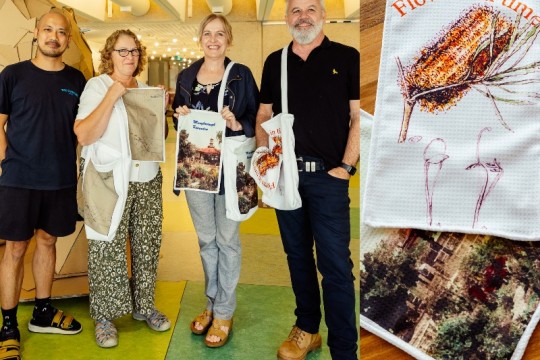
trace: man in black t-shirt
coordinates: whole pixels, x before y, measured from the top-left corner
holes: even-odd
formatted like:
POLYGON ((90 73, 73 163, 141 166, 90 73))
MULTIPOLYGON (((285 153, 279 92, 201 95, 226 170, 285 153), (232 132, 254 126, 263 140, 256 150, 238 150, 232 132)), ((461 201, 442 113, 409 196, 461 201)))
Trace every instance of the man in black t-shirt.
POLYGON ((36 300, 32 319, 28 325, 29 331, 42 333, 75 334, 82 330, 81 325, 70 315, 65 314, 51 305, 50 298, 55 265, 57 237, 69 235, 75 230, 76 216, 76 139, 73 130, 80 95, 84 89, 85 79, 81 72, 64 64, 61 58, 70 41, 70 22, 61 12, 53 9, 40 19, 34 32, 34 37, 37 44, 37 53, 34 59, 7 66, 0 74, 0 239, 6 240, 5 252, 0 264, 0 299, 3 323, 0 333, 0 352, 5 358, 20 359, 20 336, 16 315, 23 277, 24 257, 31 238, 35 235, 36 245, 33 261, 33 273, 36 286, 36 300))
MULTIPOLYGON (((328 345, 333 359, 348 360, 358 360, 358 329, 356 323, 354 277, 352 273, 353 266, 350 256, 350 221, 348 188, 349 178, 356 172, 354 166, 359 158, 359 53, 356 49, 331 41, 324 35, 323 30, 326 14, 323 0, 288 0, 286 4, 286 20, 293 39, 288 48, 287 66, 288 90, 288 110, 294 117, 293 128, 299 175, 299 191, 302 201, 302 208, 289 211, 275 210, 289 267, 292 285, 296 300, 296 322, 288 337, 278 350, 278 359, 304 359, 310 351, 321 346, 319 327, 321 319, 320 294, 317 273, 317 265, 322 277, 322 286, 326 324, 328 328, 328 345), (313 253, 314 243, 317 254, 316 262, 313 253)), ((257 117, 257 146, 268 146, 268 136, 261 125, 275 114, 281 113, 280 65, 281 49, 269 55, 264 64, 261 86, 261 102, 257 117)))

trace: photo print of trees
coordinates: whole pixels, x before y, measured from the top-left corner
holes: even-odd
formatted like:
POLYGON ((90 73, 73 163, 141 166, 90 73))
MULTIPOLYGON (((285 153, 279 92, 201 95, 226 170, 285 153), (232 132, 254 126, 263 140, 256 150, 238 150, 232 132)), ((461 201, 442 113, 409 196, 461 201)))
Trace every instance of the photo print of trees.
POLYGON ((236 172, 236 186, 238 198, 238 204, 239 210, 241 214, 246 214, 253 208, 258 205, 258 200, 257 185, 255 181, 249 174, 249 169, 250 163, 245 164, 241 161, 237 163, 236 172))
POLYGON ((500 238, 484 235, 402 229, 389 231, 378 239, 368 239, 370 249, 361 255, 360 304, 361 316, 367 318, 394 335, 436 359, 509 359, 539 304, 540 294, 540 243, 511 241, 500 238))
POLYGON ((185 129, 181 129, 179 135, 179 139, 177 159, 177 173, 175 187, 176 189, 187 188, 215 192, 219 191, 221 152, 220 146, 223 139, 223 131, 217 131, 215 137, 210 137, 207 144, 198 146, 189 139, 190 133, 185 129))

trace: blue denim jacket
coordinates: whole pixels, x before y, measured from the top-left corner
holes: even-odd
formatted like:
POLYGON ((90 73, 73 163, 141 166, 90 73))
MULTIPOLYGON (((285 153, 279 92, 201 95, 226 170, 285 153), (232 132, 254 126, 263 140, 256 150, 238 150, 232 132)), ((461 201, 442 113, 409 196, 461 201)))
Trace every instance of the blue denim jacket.
MULTIPOLYGON (((227 82, 229 108, 234 114, 237 120, 242 124, 243 130, 237 131, 233 131, 227 128, 224 136, 246 135, 248 137, 255 137, 255 123, 256 115, 259 105, 259 90, 252 74, 249 68, 242 64, 237 63, 231 68, 227 82)), ((194 63, 178 75, 176 86, 176 92, 173 104, 173 109, 185 105, 191 108, 191 103, 192 87, 200 68, 204 61, 204 57, 194 63)), ((225 68, 231 60, 226 57, 224 62, 225 68)), ((173 117, 175 128, 177 128, 177 119, 173 117)))

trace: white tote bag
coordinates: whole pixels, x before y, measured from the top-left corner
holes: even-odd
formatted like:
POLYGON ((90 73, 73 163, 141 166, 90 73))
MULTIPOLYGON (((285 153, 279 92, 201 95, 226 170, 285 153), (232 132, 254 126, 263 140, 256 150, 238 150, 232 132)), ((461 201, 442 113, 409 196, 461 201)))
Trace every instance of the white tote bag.
POLYGON ((293 130, 294 116, 288 113, 287 72, 287 46, 282 50, 281 65, 282 113, 275 116, 261 125, 269 136, 269 148, 261 147, 256 150, 252 160, 250 173, 263 193, 262 201, 266 204, 280 210, 293 210, 301 207, 302 203, 298 189, 299 178, 295 152, 295 139, 293 130))
POLYGON ((121 153, 103 144, 94 143, 83 148, 82 156, 84 160, 84 165, 82 173, 81 189, 83 197, 83 214, 87 238, 92 240, 109 241, 113 240, 121 220, 127 195, 128 180, 125 175, 129 172, 130 162, 123 158, 121 153))
POLYGON ((256 146, 255 137, 248 138, 245 135, 226 137, 224 144, 223 151, 223 167, 228 170, 224 172, 224 181, 226 208, 226 217, 231 220, 238 221, 243 221, 249 219, 255 212, 258 208, 258 198, 257 185, 254 179, 250 176, 249 171, 251 160, 256 146))

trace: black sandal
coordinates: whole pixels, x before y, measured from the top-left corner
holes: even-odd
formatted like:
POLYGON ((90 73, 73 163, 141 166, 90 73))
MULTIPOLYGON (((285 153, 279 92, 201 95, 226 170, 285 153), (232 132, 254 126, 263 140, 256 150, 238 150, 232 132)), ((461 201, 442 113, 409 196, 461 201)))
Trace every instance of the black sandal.
POLYGON ((0 360, 19 360, 21 359, 20 352, 20 342, 16 339, 8 339, 0 342, 0 360))
POLYGON ((28 325, 28 331, 36 333, 63 334, 76 334, 82 331, 82 325, 71 315, 64 315, 64 312, 62 310, 56 309, 54 316, 49 324, 45 323, 40 323, 35 317, 31 319, 28 325))

